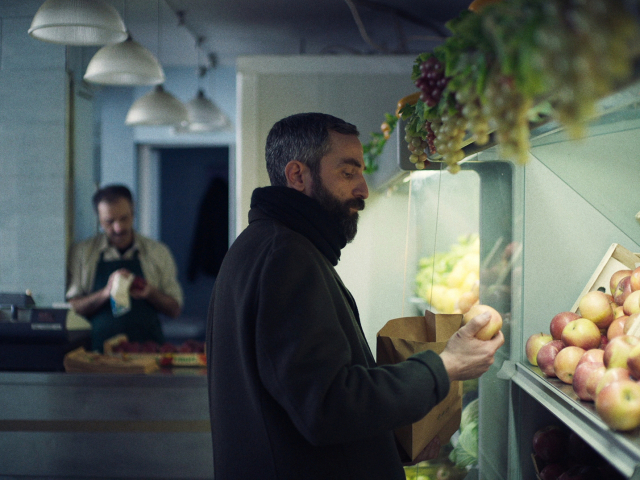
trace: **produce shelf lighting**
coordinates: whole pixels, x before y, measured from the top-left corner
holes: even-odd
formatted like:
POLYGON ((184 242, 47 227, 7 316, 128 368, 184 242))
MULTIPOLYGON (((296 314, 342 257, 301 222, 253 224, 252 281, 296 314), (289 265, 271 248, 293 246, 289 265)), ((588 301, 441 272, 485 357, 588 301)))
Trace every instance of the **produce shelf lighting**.
POLYGON ((126 28, 122 19, 115 8, 102 0, 46 0, 37 11, 28 30, 29 35, 36 39, 52 43, 76 46, 91 46, 122 42, 127 38, 126 28))

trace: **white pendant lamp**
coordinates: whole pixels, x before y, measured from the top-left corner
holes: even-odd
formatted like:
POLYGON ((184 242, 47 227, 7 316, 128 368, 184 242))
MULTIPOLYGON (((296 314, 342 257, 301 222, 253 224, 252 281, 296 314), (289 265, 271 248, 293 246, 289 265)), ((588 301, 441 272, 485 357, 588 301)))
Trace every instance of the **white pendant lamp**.
POLYGON ((165 74, 159 62, 151 52, 129 36, 124 42, 105 46, 98 50, 89 62, 87 69, 83 78, 88 82, 107 85, 157 85, 165 82, 165 74))
POLYGON ((133 103, 128 112, 125 120, 125 124, 131 126, 139 126, 148 125, 158 126, 163 125, 174 126, 185 125, 188 121, 188 111, 184 104, 172 95, 164 90, 163 85, 157 85, 153 91, 141 97, 133 103))
POLYGON ((187 109, 189 117, 189 121, 187 125, 179 129, 180 132, 208 132, 222 129, 228 126, 230 122, 225 114, 209 99, 205 95, 201 88, 195 98, 185 105, 187 109))
POLYGON ((52 43, 77 46, 83 46, 102 45, 124 41, 127 37, 126 29, 123 21, 115 8, 111 5, 101 0, 46 0, 40 7, 34 17, 28 32, 33 38, 52 43))

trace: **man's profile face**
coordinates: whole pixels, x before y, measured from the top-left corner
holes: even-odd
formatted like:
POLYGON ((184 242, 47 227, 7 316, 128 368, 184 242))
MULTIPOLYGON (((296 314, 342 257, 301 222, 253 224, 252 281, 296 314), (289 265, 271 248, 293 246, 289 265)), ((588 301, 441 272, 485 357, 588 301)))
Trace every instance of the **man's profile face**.
POLYGON ((97 205, 99 222, 109 241, 110 245, 122 250, 127 248, 133 243, 133 213, 132 206, 129 201, 123 198, 119 198, 113 202, 102 201, 97 205))
POLYGON ((355 135, 345 135, 330 131, 331 147, 329 151, 321 160, 318 174, 312 174, 313 184, 311 195, 329 211, 335 214, 339 219, 348 242, 352 241, 357 232, 358 212, 366 207, 364 201, 368 196, 368 188, 363 174, 364 170, 364 163, 362 145, 355 135))

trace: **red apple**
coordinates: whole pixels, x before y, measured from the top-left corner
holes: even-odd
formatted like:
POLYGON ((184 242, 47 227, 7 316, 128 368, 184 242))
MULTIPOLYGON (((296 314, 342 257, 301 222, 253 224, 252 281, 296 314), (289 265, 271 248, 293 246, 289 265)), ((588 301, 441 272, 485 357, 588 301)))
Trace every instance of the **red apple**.
POLYGON ((640 290, 635 290, 637 291, 633 291, 628 295, 623 304, 623 307, 625 314, 629 315, 640 312, 640 290))
POLYGON ((609 369, 617 367, 627 368, 627 359, 632 348, 640 343, 640 338, 629 335, 621 335, 611 340, 604 350, 603 361, 605 366, 609 369))
POLYGON ((588 394, 592 400, 595 398, 597 386, 598 386, 604 374, 607 370, 605 366, 601 366, 591 371, 587 378, 586 383, 586 390, 588 394))
POLYGON ((626 320, 624 324, 623 333, 627 335, 631 335, 640 337, 640 313, 635 313, 626 317, 626 320))
POLYGON ((540 480, 556 480, 569 468, 566 462, 554 462, 546 465, 540 470, 539 475, 540 480))
POLYGON ((632 270, 628 269, 623 269, 617 271, 613 273, 610 279, 610 291, 613 295, 615 292, 619 282, 622 278, 631 276, 632 270))
POLYGON ((566 346, 576 346, 586 350, 599 347, 601 340, 601 334, 599 329, 593 321, 585 318, 579 318, 568 323, 563 330, 561 339, 566 346))
POLYGON ((609 341, 616 337, 624 334, 624 328, 626 320, 630 317, 625 315, 614 319, 614 320, 608 328, 607 331, 607 337, 609 341))
POLYGON ((539 351, 536 359, 538 366, 545 375, 549 377, 556 377, 554 369, 554 361, 559 351, 561 351, 565 346, 561 340, 554 340, 542 346, 539 351))
POLYGON ((133 280, 130 287, 130 290, 143 290, 147 284, 146 280, 145 279, 141 277, 136 275, 133 280))
POLYGON ((640 267, 637 267, 631 272, 630 277, 630 282, 631 288, 633 291, 640 290, 640 267))
POLYGON ((605 348, 609 341, 608 337, 603 333, 601 333, 601 342, 598 348, 602 350, 605 348))
POLYGON ((616 305, 614 308, 614 318, 618 318, 620 317, 625 316, 624 309, 622 305, 617 305, 616 303, 616 305))
POLYGON ((601 474, 599 470, 596 466, 590 465, 573 464, 569 466, 567 470, 562 473, 556 480, 602 480, 601 474))
POLYGON ((554 340, 560 340, 564 327, 571 321, 581 317, 576 313, 568 311, 564 311, 557 314, 552 318, 550 325, 550 332, 554 340))
POLYGON ((534 433, 532 443, 534 454, 541 458, 544 462, 556 462, 565 459, 568 448, 569 438, 567 431, 557 425, 548 425, 541 428, 534 433))
POLYGON ((632 291, 630 281, 630 277, 628 276, 621 279, 618 284, 613 294, 614 298, 614 302, 618 305, 623 305, 626 299, 632 291))
POLYGON ((597 363, 604 364, 603 362, 604 350, 599 348, 593 348, 595 349, 590 349, 586 351, 579 361, 578 366, 583 363, 588 363, 593 362, 597 363))
POLYGON ((543 332, 531 335, 528 339, 525 346, 526 355, 528 360, 532 365, 537 366, 537 358, 538 352, 542 346, 548 343, 554 339, 550 334, 544 334, 543 332))
POLYGON ((630 380, 631 378, 630 372, 628 368, 618 367, 613 367, 615 368, 610 368, 605 371, 597 385, 595 391, 594 400, 602 389, 609 384, 621 380, 630 380))
POLYGON ((595 370, 603 366, 602 362, 586 362, 578 365, 574 373, 572 386, 574 391, 580 400, 587 401, 591 401, 593 400, 587 389, 587 382, 590 375, 595 370))
POLYGON ((620 380, 611 383, 602 388, 596 397, 595 404, 597 412, 604 422, 611 428, 615 430, 626 431, 632 430, 640 426, 640 384, 632 380, 620 380))
POLYGON ((627 359, 627 367, 632 375, 635 379, 640 380, 640 343, 632 348, 629 352, 627 359))
POLYGON ((614 313, 608 296, 603 292, 596 290, 588 292, 580 299, 579 306, 579 311, 581 316, 590 320, 597 325, 598 328, 607 328, 614 319, 614 313))
POLYGON ((501 315, 493 308, 487 305, 479 304, 471 307, 463 316, 462 324, 466 325, 472 318, 485 312, 491 313, 491 318, 488 324, 483 327, 476 335, 476 338, 483 340, 489 340, 495 336, 502 327, 503 321, 501 315))
POLYGON ((578 363, 585 351, 584 349, 576 346, 567 346, 559 351, 554 360, 554 370, 557 377, 563 382, 567 384, 572 384, 574 374, 578 363))

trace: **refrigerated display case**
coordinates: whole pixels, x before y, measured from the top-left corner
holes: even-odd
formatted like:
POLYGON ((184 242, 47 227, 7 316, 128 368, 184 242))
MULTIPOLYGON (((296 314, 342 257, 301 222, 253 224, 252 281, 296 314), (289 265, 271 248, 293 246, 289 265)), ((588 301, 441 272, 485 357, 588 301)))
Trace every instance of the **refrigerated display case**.
MULTIPOLYGON (((528 336, 541 331, 548 333, 551 318, 557 313, 571 309, 611 244, 617 243, 634 252, 640 252, 640 227, 636 213, 640 208, 640 84, 634 83, 599 102, 600 116, 590 123, 587 137, 581 140, 571 140, 557 123, 549 121, 533 129, 528 162, 524 166, 501 160, 497 146, 479 147, 472 144, 465 148, 466 157, 458 174, 450 174, 441 163, 434 162, 424 171, 413 170, 403 181, 403 188, 409 199, 409 223, 407 228, 406 283, 420 278, 420 260, 452 252, 463 236, 477 234, 479 239, 479 301, 495 307, 503 316, 506 341, 491 370, 480 378, 477 391, 480 401, 478 465, 469 470, 468 478, 507 479, 536 479, 536 473, 532 459, 532 437, 538 429, 551 423, 560 423, 575 432, 608 461, 625 478, 640 479, 640 431, 622 433, 611 430, 598 416, 592 402, 579 401, 570 385, 546 377, 526 360, 525 345, 528 336)), ((436 302, 418 294, 419 281, 406 301, 418 312, 425 308, 434 309, 436 302)), ((406 164, 401 157, 398 163, 406 169, 406 164)))
MULTIPOLYGON (((405 310, 411 315, 421 315, 427 310, 439 313, 464 313, 473 302, 490 305, 500 312, 504 320, 503 329, 507 338, 510 331, 512 267, 519 257, 520 249, 512 240, 512 187, 513 167, 510 163, 498 160, 466 161, 457 175, 450 174, 442 164, 434 163, 428 170, 411 172, 395 193, 407 196, 408 210, 405 287, 407 292, 405 310)), ((477 382, 465 382, 463 408, 479 396, 481 422, 493 428, 479 428, 480 458, 469 469, 470 479, 477 472, 479 464, 484 464, 484 470, 493 472, 485 478, 499 478, 506 469, 506 452, 494 436, 507 436, 504 411, 508 409, 507 383, 497 378, 502 362, 510 356, 508 340, 497 356, 495 366, 477 382), (485 432, 489 437, 484 443, 485 432)))

